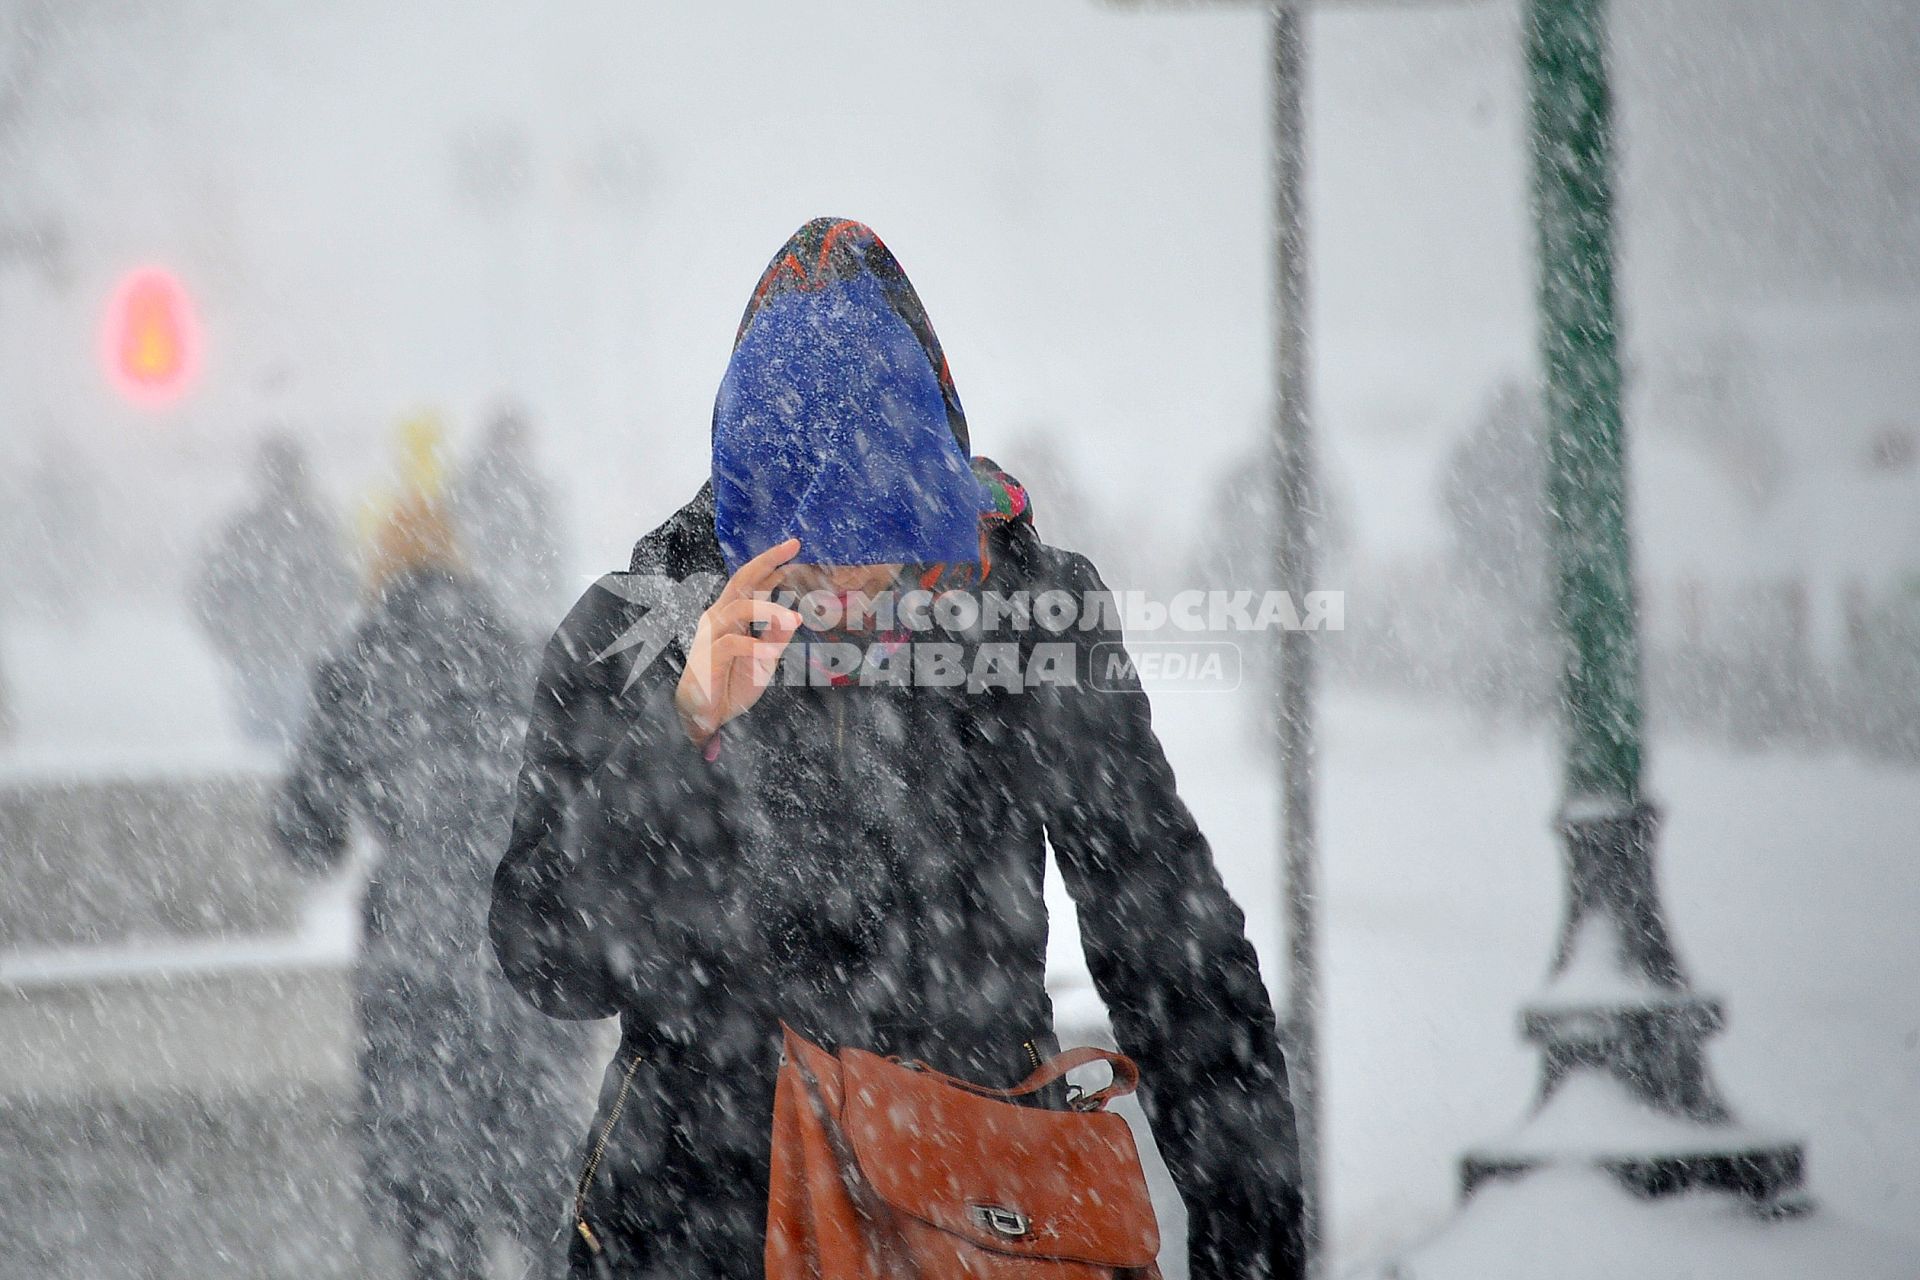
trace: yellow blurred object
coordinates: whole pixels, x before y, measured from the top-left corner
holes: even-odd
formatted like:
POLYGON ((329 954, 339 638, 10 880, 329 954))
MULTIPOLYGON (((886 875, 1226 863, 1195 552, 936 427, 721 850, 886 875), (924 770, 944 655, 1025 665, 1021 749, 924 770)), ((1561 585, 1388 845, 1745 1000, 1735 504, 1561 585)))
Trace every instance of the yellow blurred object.
POLYGON ((399 429, 400 491, 384 503, 377 503, 372 512, 368 569, 369 586, 377 592, 399 574, 422 568, 457 569, 462 562, 443 498, 442 429, 438 416, 428 410, 403 420, 399 429))
POLYGON ((444 429, 437 413, 429 410, 414 414, 399 425, 399 437, 401 448, 402 482, 413 491, 437 498, 442 488, 442 451, 444 440, 444 429))

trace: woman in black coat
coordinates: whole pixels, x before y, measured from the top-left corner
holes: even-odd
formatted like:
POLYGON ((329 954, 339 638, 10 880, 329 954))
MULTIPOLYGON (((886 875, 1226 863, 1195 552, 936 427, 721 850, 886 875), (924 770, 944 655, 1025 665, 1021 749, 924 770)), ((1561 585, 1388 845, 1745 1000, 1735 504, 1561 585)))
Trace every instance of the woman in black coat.
POLYGON ((1042 880, 1049 842, 1076 904, 1092 974, 1122 1048, 1140 1063, 1148 1119, 1189 1210, 1192 1274, 1200 1280, 1297 1275, 1301 1264, 1294 1127, 1273 1014, 1240 915, 1175 784, 1110 617, 1063 628, 924 610, 889 630, 801 617, 755 592, 898 588, 1088 605, 1106 589, 1086 559, 1040 541, 1023 490, 982 458, 968 464, 965 417, 918 299, 885 246, 859 223, 816 220, 776 254, 749 304, 715 411, 713 483, 637 545, 630 568, 591 587, 550 642, 536 690, 510 846, 496 873, 490 931, 505 973, 542 1010, 564 1017, 620 1016, 623 1042, 609 1068, 582 1178, 573 1254, 578 1275, 744 1277, 761 1272, 772 1094, 782 1019, 816 1042, 904 1055, 984 1083, 1008 1085, 1053 1051, 1042 880))

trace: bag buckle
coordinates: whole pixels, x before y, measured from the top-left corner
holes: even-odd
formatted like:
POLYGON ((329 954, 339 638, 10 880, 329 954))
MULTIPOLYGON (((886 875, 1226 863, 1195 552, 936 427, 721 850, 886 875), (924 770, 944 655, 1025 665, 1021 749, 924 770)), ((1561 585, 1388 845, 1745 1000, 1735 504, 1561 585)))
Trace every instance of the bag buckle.
POLYGON ((974 1218, 986 1229, 1003 1238, 1010 1239, 1023 1239, 1031 1233, 1031 1226, 1027 1215, 1015 1209, 999 1205, 985 1204, 970 1205, 974 1218))

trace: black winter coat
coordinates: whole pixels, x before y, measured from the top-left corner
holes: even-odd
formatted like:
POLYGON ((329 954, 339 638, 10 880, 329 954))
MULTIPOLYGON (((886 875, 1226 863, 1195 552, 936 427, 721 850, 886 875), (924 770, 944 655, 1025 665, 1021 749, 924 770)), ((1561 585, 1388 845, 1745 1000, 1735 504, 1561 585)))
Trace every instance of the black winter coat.
MULTIPOLYGON (((1119 635, 1105 626, 1018 639, 1073 642, 1076 688, 775 687, 724 731, 711 762, 684 737, 671 703, 684 660, 683 637, 645 663, 649 582, 712 575, 688 622, 716 595, 725 573, 708 489, 637 544, 630 569, 590 587, 550 642, 536 690, 510 846, 497 871, 490 931, 505 973, 539 1007, 564 1017, 620 1016, 623 1042, 608 1071, 581 1200, 598 1256, 581 1233, 573 1245, 579 1274, 746 1277, 760 1273, 778 1020, 821 1042, 909 1055, 983 1082, 1012 1083, 1051 1045, 1042 869, 1049 840, 1078 911, 1090 969, 1122 1047, 1141 1065, 1145 1111, 1189 1210, 1195 1278, 1293 1276, 1300 1270, 1295 1132, 1274 1016, 1242 923, 1153 733, 1147 699, 1129 673, 1107 692, 1090 687, 1096 646, 1118 647, 1119 635)), ((1042 543, 1025 514, 992 530, 989 591, 1104 591, 1088 560, 1042 543)))

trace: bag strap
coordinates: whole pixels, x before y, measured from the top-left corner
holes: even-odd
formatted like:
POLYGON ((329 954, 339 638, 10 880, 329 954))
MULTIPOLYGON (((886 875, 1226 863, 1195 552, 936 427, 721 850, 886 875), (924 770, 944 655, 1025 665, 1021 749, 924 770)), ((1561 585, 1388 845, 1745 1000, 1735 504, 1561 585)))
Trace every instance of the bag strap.
POLYGON ((892 1059, 899 1065, 934 1078, 945 1084, 977 1095, 1002 1099, 1013 1099, 1034 1093, 1058 1080, 1071 1070, 1097 1062, 1107 1062, 1113 1073, 1113 1081, 1103 1089, 1075 1100, 1073 1109, 1087 1111, 1100 1110, 1110 1101, 1133 1093, 1139 1084, 1139 1071, 1133 1060, 1125 1055, 1092 1047, 1080 1047, 1063 1052, 1035 1070, 1019 1084, 1003 1089, 982 1085, 944 1073, 919 1060, 892 1059))
MULTIPOLYGON (((902 1256, 902 1243, 896 1238, 892 1213, 867 1179, 838 1119, 828 1111, 824 1091, 819 1080, 803 1056, 795 1054, 784 1059, 796 1070, 802 1086, 801 1090, 832 1156, 838 1177, 866 1228, 862 1239, 876 1252, 882 1275, 907 1277, 916 1275, 910 1260, 902 1256)), ((815 1176, 815 1170, 809 1169, 806 1176, 815 1176)))

